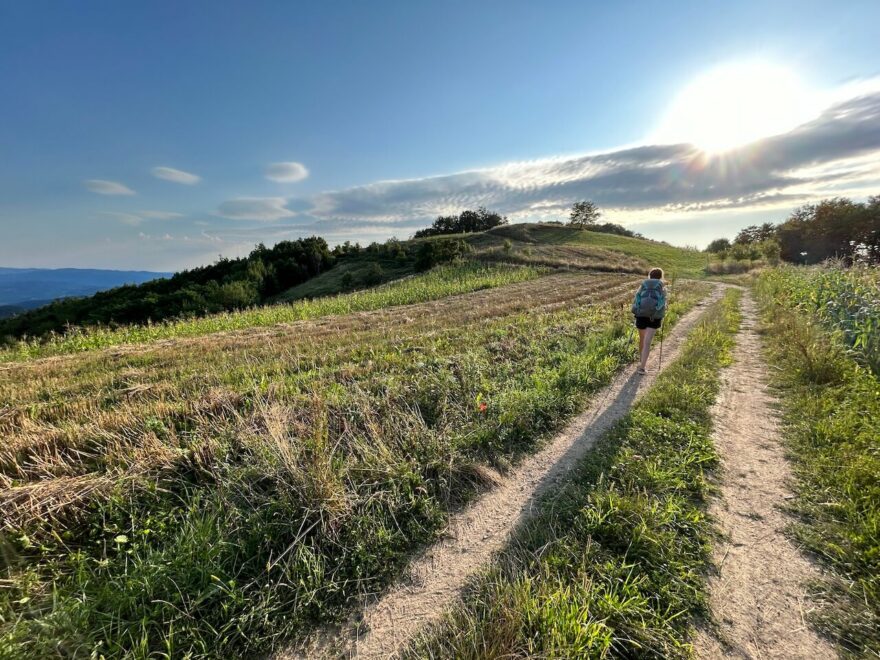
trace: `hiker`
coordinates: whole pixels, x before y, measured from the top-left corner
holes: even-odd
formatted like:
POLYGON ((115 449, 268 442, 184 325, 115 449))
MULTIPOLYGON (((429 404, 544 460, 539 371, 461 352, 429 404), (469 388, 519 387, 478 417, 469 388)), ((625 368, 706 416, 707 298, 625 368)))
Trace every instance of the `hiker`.
POLYGON ((639 334, 639 346, 640 364, 637 370, 638 374, 644 375, 653 337, 656 332, 661 326, 666 310, 666 296, 663 284, 663 271, 659 268, 652 268, 636 293, 631 312, 635 315, 635 324, 639 334))

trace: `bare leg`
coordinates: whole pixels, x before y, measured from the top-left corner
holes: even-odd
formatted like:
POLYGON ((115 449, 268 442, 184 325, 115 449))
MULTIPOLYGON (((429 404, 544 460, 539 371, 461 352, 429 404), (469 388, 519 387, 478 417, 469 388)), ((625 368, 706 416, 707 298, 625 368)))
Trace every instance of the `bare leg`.
POLYGON ((641 355, 640 368, 644 370, 648 360, 652 340, 657 330, 653 328, 647 328, 644 332, 643 347, 641 351, 641 355))
POLYGON ((643 329, 638 329, 639 341, 639 355, 640 357, 643 350, 644 340, 644 334, 645 330, 643 329))

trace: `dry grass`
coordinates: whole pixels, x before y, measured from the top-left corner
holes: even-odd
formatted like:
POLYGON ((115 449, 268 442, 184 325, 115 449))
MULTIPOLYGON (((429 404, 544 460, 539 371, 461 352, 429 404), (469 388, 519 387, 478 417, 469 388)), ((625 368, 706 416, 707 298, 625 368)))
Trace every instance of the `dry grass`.
MULTIPOLYGON (((396 573, 410 551, 439 534, 447 511, 491 484, 493 471, 533 449, 541 436, 558 427, 633 354, 624 323, 636 280, 628 276, 566 273, 426 303, 254 329, 5 364, 0 369, 0 434, 0 503, 5 511, 0 537, 5 581, 0 584, 0 653, 38 656, 63 646, 65 653, 146 656, 156 653, 228 656, 271 645, 322 618, 338 616, 366 589, 376 589, 396 573)), ((707 289, 696 284, 679 292, 680 309, 691 303, 707 289)))

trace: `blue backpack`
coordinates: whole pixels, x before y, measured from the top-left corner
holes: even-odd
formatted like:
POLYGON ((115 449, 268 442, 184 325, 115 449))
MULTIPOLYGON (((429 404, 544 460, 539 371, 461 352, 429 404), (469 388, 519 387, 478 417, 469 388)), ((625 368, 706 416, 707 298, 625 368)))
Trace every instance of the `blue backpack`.
POLYGON ((646 317, 652 320, 662 319, 666 311, 666 298, 664 288, 662 282, 657 279, 645 279, 636 294, 634 302, 632 306, 632 313, 638 317, 646 317))

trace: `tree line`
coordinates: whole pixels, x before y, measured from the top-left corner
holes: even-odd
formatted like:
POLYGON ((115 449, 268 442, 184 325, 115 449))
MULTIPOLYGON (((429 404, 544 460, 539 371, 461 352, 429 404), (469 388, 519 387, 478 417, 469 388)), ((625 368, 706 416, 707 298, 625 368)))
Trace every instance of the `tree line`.
POLYGON ((138 285, 127 285, 101 292, 88 297, 61 299, 40 308, 0 321, 0 337, 42 336, 51 332, 61 332, 72 326, 118 325, 154 321, 226 311, 255 305, 332 267, 339 256, 331 251, 323 238, 311 237, 292 241, 283 241, 270 248, 260 243, 245 257, 231 259, 222 257, 213 264, 179 272, 171 277, 154 280, 138 285))
POLYGON ((74 327, 106 326, 111 327, 198 316, 250 307, 270 302, 279 294, 347 261, 364 264, 356 281, 349 271, 342 278, 342 291, 376 285, 388 279, 390 272, 427 270, 436 265, 456 260, 470 251, 470 245, 459 239, 450 238, 405 242, 392 238, 383 243, 374 242, 365 246, 347 241, 331 249, 323 238, 312 237, 291 241, 281 241, 271 248, 259 243, 245 258, 221 258, 213 264, 179 272, 171 277, 154 280, 138 285, 126 285, 84 297, 60 299, 42 307, 0 320, 0 339, 11 340, 24 337, 41 337, 51 333, 63 333, 74 327))
POLYGON ((725 238, 717 239, 708 244, 707 251, 726 259, 749 260, 765 258, 771 261, 781 259, 792 263, 813 264, 834 258, 849 264, 860 262, 880 265, 880 196, 873 196, 863 203, 840 197, 798 207, 783 223, 775 224, 769 222, 743 228, 732 241, 725 238))

